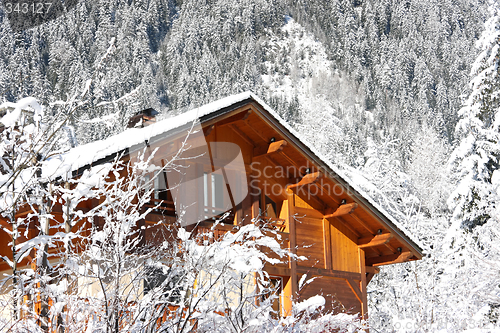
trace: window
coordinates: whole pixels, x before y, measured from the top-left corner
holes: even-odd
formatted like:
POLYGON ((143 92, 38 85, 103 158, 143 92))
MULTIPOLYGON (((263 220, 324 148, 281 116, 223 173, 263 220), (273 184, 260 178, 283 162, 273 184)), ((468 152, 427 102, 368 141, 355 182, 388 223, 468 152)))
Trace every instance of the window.
POLYGON ((260 206, 261 208, 260 215, 272 218, 276 218, 277 216, 277 205, 274 201, 264 194, 262 194, 260 206))
POLYGON ((288 232, 287 229, 286 219, 279 218, 283 203, 281 200, 275 201, 263 193, 262 193, 259 200, 260 214, 261 219, 267 227, 282 232, 288 232))
POLYGON ((223 189, 224 183, 222 175, 218 174, 210 173, 204 173, 204 206, 209 207, 223 209, 224 207, 224 193, 223 189))
POLYGON ((205 172, 203 178, 203 182, 204 192, 203 194, 205 218, 207 218, 210 216, 215 216, 219 215, 223 213, 228 209, 227 204, 225 204, 226 198, 225 183, 222 175, 217 173, 209 173, 205 172))

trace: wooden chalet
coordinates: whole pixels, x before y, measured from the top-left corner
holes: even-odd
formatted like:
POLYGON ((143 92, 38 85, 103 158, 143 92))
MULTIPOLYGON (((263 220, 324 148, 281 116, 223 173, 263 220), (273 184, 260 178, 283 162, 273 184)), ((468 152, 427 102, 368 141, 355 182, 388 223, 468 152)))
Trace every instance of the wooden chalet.
MULTIPOLYGON (((210 155, 184 161, 196 175, 192 176, 187 187, 194 203, 193 213, 185 216, 187 228, 210 228, 213 217, 230 210, 226 224, 216 227, 222 234, 247 223, 260 223, 272 227, 281 237, 282 247, 299 256, 305 256, 306 260, 286 260, 281 264, 264 267, 272 279, 280 283, 281 291, 279 308, 282 315, 287 315, 291 308, 292 299, 297 301, 322 293, 329 309, 335 308, 367 316, 367 285, 380 266, 422 259, 422 249, 383 210, 318 154, 267 105, 251 93, 244 93, 218 101, 169 119, 155 122, 150 110, 141 121, 141 114, 134 116, 133 126, 117 136, 98 142, 75 148, 65 156, 67 170, 77 176, 90 166, 109 161, 121 152, 133 152, 145 146, 157 149, 153 162, 159 166, 179 150, 186 132, 198 118, 210 155), (213 143, 230 143, 239 148, 236 153, 226 149, 213 149, 213 143), (223 159, 225 166, 236 159, 237 154, 241 160, 240 167, 225 167, 214 162, 215 157, 223 159), (297 282, 305 273, 309 278, 319 277, 299 291, 297 282), (245 195, 236 200, 233 193, 237 187, 245 195)), ((156 191, 150 207, 155 207, 143 223, 152 225, 160 221, 171 224, 177 219, 175 198, 178 194, 167 191, 170 180, 166 177, 155 182, 156 191)), ((7 234, 1 232, 0 255, 11 256, 7 234)), ((146 231, 146 241, 152 236, 146 231)), ((2 271, 9 268, 3 263, 2 271)))

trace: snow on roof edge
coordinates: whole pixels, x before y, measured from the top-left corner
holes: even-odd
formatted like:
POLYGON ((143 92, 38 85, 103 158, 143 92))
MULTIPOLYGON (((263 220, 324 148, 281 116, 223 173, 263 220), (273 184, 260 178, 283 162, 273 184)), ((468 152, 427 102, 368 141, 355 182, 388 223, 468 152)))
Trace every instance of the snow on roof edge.
POLYGON ((118 134, 105 139, 92 142, 73 148, 66 152, 52 157, 45 161, 42 168, 42 176, 51 179, 61 178, 66 179, 71 178, 72 172, 105 158, 125 149, 148 141, 155 136, 179 127, 193 122, 206 115, 230 106, 247 99, 251 98, 252 94, 248 91, 240 94, 227 97, 204 105, 173 117, 167 118, 143 128, 129 128, 118 134))

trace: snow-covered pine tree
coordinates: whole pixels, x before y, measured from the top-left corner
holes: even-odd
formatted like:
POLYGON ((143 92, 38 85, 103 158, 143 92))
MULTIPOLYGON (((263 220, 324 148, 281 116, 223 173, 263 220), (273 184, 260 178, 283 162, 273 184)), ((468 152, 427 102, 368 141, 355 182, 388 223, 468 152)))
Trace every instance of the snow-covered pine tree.
POLYGON ((485 224, 491 218, 498 198, 492 181, 496 170, 499 168, 500 146, 500 75, 499 71, 500 57, 500 9, 496 3, 492 3, 490 8, 492 17, 485 23, 485 30, 477 44, 481 51, 472 68, 471 92, 459 113, 461 118, 457 125, 456 134, 459 139, 459 144, 452 154, 450 161, 451 172, 457 179, 457 186, 449 200, 449 204, 453 211, 454 220, 459 222, 461 226, 471 229, 478 225, 485 224))
POLYGON ((444 296, 448 305, 452 303, 457 315, 454 321, 454 329, 460 329, 459 321, 474 318, 477 327, 485 327, 497 323, 499 303, 497 286, 500 281, 498 277, 498 268, 494 263, 500 256, 500 250, 497 246, 496 236, 500 217, 498 203, 500 199, 499 185, 500 175, 499 167, 500 149, 500 75, 499 71, 500 57, 500 8, 497 2, 491 2, 490 7, 491 16, 485 24, 485 29, 477 45, 481 51, 472 68, 471 92, 459 113, 461 118, 456 128, 457 136, 460 140, 450 159, 450 170, 456 181, 456 187, 447 202, 453 211, 452 224, 444 241, 443 264, 444 273, 442 278, 460 292, 447 291, 444 296), (470 285, 477 286, 471 289, 470 285))

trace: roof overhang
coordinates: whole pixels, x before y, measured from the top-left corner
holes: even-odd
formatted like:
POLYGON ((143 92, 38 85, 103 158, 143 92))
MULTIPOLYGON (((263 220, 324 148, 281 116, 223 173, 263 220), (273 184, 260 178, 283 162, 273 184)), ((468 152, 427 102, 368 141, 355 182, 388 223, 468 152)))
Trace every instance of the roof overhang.
POLYGON ((330 167, 331 165, 318 156, 312 149, 295 135, 271 114, 257 101, 253 99, 248 99, 246 103, 252 103, 257 107, 268 124, 272 126, 283 134, 288 142, 296 146, 306 155, 308 159, 319 166, 321 170, 327 170, 326 174, 331 178, 338 182, 345 188, 349 188, 355 202, 368 212, 381 223, 383 227, 390 231, 399 241, 408 247, 417 259, 423 258, 423 251, 421 247, 394 224, 388 216, 380 211, 380 209, 373 204, 346 180, 330 167))

